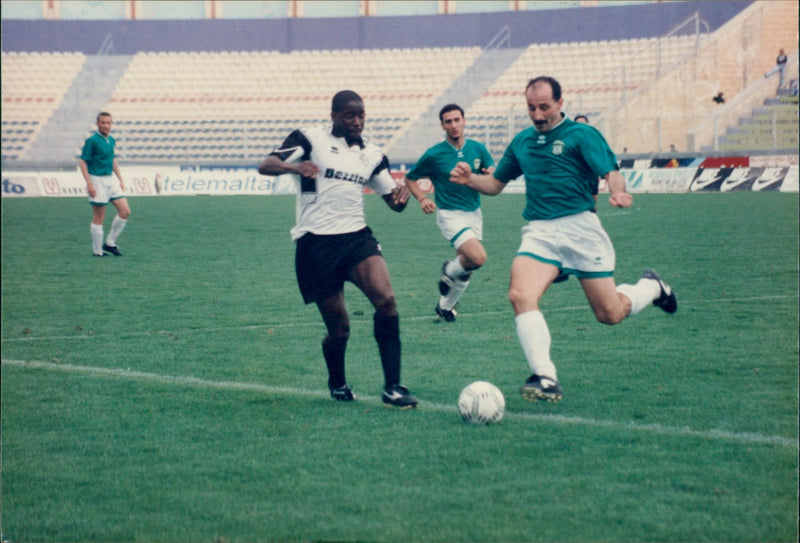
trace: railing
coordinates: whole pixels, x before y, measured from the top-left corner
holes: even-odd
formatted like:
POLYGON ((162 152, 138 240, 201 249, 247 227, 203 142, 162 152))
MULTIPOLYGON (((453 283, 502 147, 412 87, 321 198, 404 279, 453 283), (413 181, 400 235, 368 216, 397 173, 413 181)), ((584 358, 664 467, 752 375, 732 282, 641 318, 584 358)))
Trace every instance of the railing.
MULTIPOLYGON (((696 151, 700 142, 710 141, 714 151, 719 150, 720 138, 727 127, 738 122, 738 118, 747 117, 752 109, 762 104, 764 99, 773 95, 773 88, 775 84, 773 80, 762 78, 747 87, 735 97, 720 107, 712 114, 687 134, 687 151, 696 151)), ((797 71, 798 53, 796 52, 789 57, 787 64, 787 79, 791 79, 790 70, 797 71)), ((776 117, 773 111, 772 131, 773 148, 780 147, 777 137, 777 126, 776 117)))
POLYGON ((107 33, 105 37, 98 50, 97 55, 101 56, 104 55, 108 55, 113 54, 114 49, 114 45, 113 40, 111 33, 107 33))
MULTIPOLYGON (((689 57, 696 55, 700 48, 702 37, 710 35, 710 28, 707 22, 699 17, 699 12, 695 12, 693 15, 676 25, 653 44, 644 47, 627 60, 634 60, 638 57, 643 57, 655 49, 656 66, 653 76, 649 82, 637 88, 634 94, 642 92, 658 80, 664 71, 675 67, 689 57), (684 54, 679 61, 668 64, 664 62, 664 55, 662 49, 662 41, 676 36, 688 34, 694 35, 694 46, 691 53, 684 54)), ((616 105, 601 113, 601 117, 611 115, 631 97, 626 91, 627 85, 627 70, 624 63, 617 72, 609 74, 587 88, 584 93, 590 95, 614 82, 622 89, 616 105)), ((583 105, 579 100, 581 111, 583 111, 583 105)))
POLYGON ((484 50, 489 51, 493 50, 498 49, 504 46, 509 48, 511 45, 511 36, 510 29, 508 25, 506 25, 484 46, 484 50))

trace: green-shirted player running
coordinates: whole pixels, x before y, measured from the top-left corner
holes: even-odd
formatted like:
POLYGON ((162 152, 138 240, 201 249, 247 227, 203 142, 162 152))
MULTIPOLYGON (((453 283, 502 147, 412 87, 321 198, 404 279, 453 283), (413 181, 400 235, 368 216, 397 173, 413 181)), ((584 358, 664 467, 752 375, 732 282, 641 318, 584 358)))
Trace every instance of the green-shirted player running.
POLYGON ((550 353, 550 333, 539 307, 540 299, 551 284, 564 275, 575 275, 579 280, 597 320, 606 324, 616 324, 652 303, 668 313, 677 311, 676 296, 652 269, 646 269, 637 283, 616 285, 614 277, 615 259, 614 249, 595 212, 595 203, 592 193, 599 176, 606 180, 610 191, 609 202, 614 207, 630 207, 632 196, 625 192, 625 181, 618 169, 615 156, 600 132, 588 125, 575 122, 562 116, 561 85, 552 77, 542 76, 530 80, 525 93, 529 116, 535 125, 521 132, 510 143, 492 176, 475 174, 469 164, 459 163, 451 173, 451 181, 471 187, 485 194, 499 194, 508 182, 522 175, 526 185, 526 205, 522 216, 530 222, 522 230, 522 240, 511 268, 509 299, 514 309, 517 334, 532 373, 520 390, 527 400, 559 401, 563 394, 550 353))
POLYGON ((405 176, 405 182, 410 191, 419 202, 423 212, 427 214, 436 212, 436 222, 443 235, 456 250, 456 257, 443 263, 439 284, 440 298, 435 308, 436 315, 448 322, 455 322, 456 314, 454 307, 466 289, 472 272, 484 265, 487 255, 482 243, 482 212, 480 208, 480 194, 476 190, 450 181, 450 171, 460 162, 467 163, 473 173, 493 173, 494 161, 485 146, 464 136, 465 118, 463 109, 455 104, 448 104, 441 109, 439 117, 446 136, 445 140, 429 148, 405 176), (419 185, 418 180, 428 178, 433 185, 435 204, 419 185))

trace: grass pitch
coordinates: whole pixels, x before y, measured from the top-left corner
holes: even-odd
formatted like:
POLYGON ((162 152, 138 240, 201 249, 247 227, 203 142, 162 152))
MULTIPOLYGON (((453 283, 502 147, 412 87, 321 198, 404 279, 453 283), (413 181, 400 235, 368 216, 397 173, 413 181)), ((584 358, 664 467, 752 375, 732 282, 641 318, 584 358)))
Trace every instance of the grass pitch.
POLYGON ((80 199, 2 199, 2 537, 10 541, 246 541, 514 542, 527 541, 795 541, 797 537, 798 439, 798 205, 796 194, 734 193, 718 194, 636 195, 632 209, 611 209, 601 197, 600 217, 616 246, 618 282, 634 282, 645 267, 655 267, 677 292, 680 310, 671 317, 653 307, 613 328, 595 322, 576 279, 552 287, 542 302, 565 395, 559 404, 527 403, 516 392, 528 374, 506 297, 509 267, 520 238, 522 195, 484 198, 486 266, 474 274, 454 324, 439 323, 433 316, 439 267, 453 253, 429 217, 412 205, 403 214, 392 213, 377 197, 367 196, 367 216, 388 262, 398 302, 404 353, 403 380, 422 401, 418 410, 397 413, 382 407, 379 397, 382 381, 367 299, 349 284, 346 295, 353 323, 348 353, 348 380, 360 398, 355 404, 338 404, 328 397, 320 343, 325 330, 314 306, 303 306, 293 274, 292 197, 131 198, 132 217, 119 242, 125 257, 92 258, 89 239, 90 206, 80 199), (508 408, 501 423, 486 427, 465 426, 457 415, 456 400, 464 385, 477 379, 492 381, 505 393, 508 408))

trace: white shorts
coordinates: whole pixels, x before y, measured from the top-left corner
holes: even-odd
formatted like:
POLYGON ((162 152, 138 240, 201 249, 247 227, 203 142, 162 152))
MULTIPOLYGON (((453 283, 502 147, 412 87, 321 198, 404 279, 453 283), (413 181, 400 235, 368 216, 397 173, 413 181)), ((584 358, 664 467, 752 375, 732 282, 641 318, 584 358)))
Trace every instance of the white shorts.
POLYGON ((119 182, 114 175, 102 176, 90 175, 90 179, 96 191, 95 198, 89 197, 90 204, 96 206, 103 206, 114 200, 126 197, 121 187, 119 182))
POLYGON ((522 239, 517 255, 531 257, 535 259, 559 267, 563 276, 574 275, 579 278, 596 278, 613 276, 615 265, 615 253, 611 240, 603 228, 596 213, 586 211, 581 213, 551 220, 533 220, 521 229, 522 239))
POLYGON ((470 239, 475 239, 482 240, 482 210, 478 209, 474 211, 452 210, 437 209, 436 220, 437 225, 445 238, 449 241, 454 248, 458 249, 462 244, 470 239))

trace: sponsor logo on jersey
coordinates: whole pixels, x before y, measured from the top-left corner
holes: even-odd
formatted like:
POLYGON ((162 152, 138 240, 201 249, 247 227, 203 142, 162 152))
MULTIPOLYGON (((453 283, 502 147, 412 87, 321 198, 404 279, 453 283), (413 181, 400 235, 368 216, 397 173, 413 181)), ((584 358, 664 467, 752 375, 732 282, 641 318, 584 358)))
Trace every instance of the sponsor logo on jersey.
POLYGON ((330 179, 334 179, 356 183, 360 185, 364 185, 367 183, 368 179, 360 175, 352 173, 345 172, 340 170, 336 170, 332 168, 327 168, 324 173, 324 177, 330 179))

